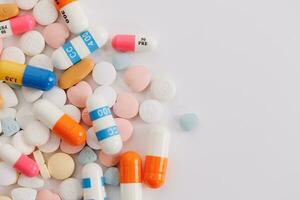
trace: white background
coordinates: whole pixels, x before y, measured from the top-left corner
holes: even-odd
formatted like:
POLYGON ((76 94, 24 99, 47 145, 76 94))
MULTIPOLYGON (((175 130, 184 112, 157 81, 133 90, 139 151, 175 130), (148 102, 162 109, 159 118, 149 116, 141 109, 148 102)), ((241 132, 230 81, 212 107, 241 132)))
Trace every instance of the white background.
MULTIPOLYGON (((300 200, 300 93, 300 58, 300 2, 296 0, 184 0, 154 0, 150 1, 132 0, 80 0, 93 25, 103 25, 111 33, 146 32, 157 38, 160 46, 154 53, 134 55, 134 63, 149 66, 153 72, 154 76, 166 74, 174 78, 178 86, 178 95, 175 101, 168 105, 167 119, 165 123, 169 126, 173 136, 171 145, 170 160, 166 185, 160 191, 144 190, 144 200, 180 200, 184 199, 197 200, 300 200), (175 118, 179 112, 191 110, 199 114, 201 125, 194 133, 184 133, 178 128, 175 118)), ((139 124, 136 128, 135 137, 127 144, 127 148, 145 153, 145 138, 147 126, 139 124)), ((118 188, 108 188, 110 200, 119 200, 118 188)))

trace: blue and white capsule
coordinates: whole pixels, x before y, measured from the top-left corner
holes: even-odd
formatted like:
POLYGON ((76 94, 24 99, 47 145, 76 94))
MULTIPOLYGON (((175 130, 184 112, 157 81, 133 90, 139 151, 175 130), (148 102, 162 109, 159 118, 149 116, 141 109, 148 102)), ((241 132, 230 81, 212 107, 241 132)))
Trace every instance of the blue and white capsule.
POLYGON ((8 83, 11 83, 41 90, 46 91, 50 90, 51 89, 56 85, 57 81, 56 75, 51 71, 37 67, 33 67, 35 66, 21 64, 9 61, 5 61, 4 60, 0 61, 0 80, 4 81, 8 83))
POLYGON ((105 45, 108 39, 108 34, 106 30, 102 28, 98 28, 96 29, 91 29, 83 32, 78 36, 67 42, 61 47, 55 50, 52 55, 52 64, 57 68, 61 70, 64 70, 79 62, 83 59, 87 57, 92 53, 98 49, 99 49, 105 45))
POLYGON ((109 107, 103 97, 99 95, 94 94, 88 98, 87 103, 87 107, 89 114, 91 120, 92 120, 95 133, 97 138, 104 153, 112 155, 120 152, 123 146, 121 137, 118 129, 109 107))
POLYGON ((94 163, 87 163, 82 169, 82 181, 83 195, 83 199, 86 200, 107 200, 107 195, 106 197, 104 178, 102 169, 98 164, 94 163))

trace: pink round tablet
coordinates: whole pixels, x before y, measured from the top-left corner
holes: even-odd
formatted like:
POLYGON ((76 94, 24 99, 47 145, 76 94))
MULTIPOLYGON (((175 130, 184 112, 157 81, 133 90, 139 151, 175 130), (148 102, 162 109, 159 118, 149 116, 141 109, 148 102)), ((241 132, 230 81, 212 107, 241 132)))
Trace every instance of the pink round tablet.
POLYGON ((130 119, 135 117, 138 113, 139 107, 139 103, 137 99, 132 95, 128 93, 122 92, 124 93, 119 93, 115 104, 114 103, 113 110, 114 114, 121 118, 130 119))
POLYGON ((70 35, 70 33, 68 29, 64 24, 58 23, 54 23, 49 25, 43 30, 43 35, 46 42, 50 47, 54 48, 58 48, 64 44, 66 40, 70 35))
POLYGON ((85 147, 85 143, 82 145, 78 146, 74 146, 63 141, 62 141, 60 145, 60 148, 62 152, 69 154, 75 154, 79 152, 85 147))
POLYGON ((67 96, 70 103, 80 108, 84 108, 86 105, 86 101, 89 96, 92 95, 93 91, 89 84, 83 80, 76 85, 72 87, 67 90, 67 96))
POLYGON ((101 164, 105 166, 106 167, 111 167, 116 166, 119 162, 121 153, 113 155, 109 155, 102 152, 104 151, 100 151, 99 156, 99 157, 101 164))
POLYGON ((36 199, 37 200, 61 200, 61 197, 60 199, 59 195, 56 194, 51 192, 52 191, 45 189, 40 190, 37 194, 36 199))
POLYGON ((140 92, 146 89, 148 86, 151 80, 151 73, 149 69, 145 67, 139 66, 134 66, 136 67, 131 67, 127 69, 123 76, 123 78, 125 82, 129 87, 132 91, 136 92, 140 92))
POLYGON ((125 142, 129 140, 133 133, 133 132, 134 129, 132 124, 129 120, 121 118, 115 118, 115 120, 116 124, 120 131, 120 135, 122 139, 123 142, 125 142))
POLYGON ((82 111, 81 115, 82 119, 82 120, 84 123, 85 124, 88 126, 92 126, 92 122, 90 118, 89 113, 87 109, 88 108, 84 108, 82 111))

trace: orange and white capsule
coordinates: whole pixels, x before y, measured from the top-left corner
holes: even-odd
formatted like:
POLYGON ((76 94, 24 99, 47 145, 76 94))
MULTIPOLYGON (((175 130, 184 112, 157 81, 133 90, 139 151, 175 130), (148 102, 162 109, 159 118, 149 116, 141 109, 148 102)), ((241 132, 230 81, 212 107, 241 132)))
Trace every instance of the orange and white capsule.
POLYGON ((144 174, 143 181, 148 187, 156 189, 156 188, 160 188, 165 182, 166 174, 168 159, 169 148, 170 138, 170 134, 168 130, 164 127, 160 126, 156 126, 151 129, 150 134, 149 147, 148 152, 146 156, 144 170, 144 174))
POLYGON ((52 103, 50 101, 46 100, 38 100, 38 101, 34 103, 33 110, 36 117, 56 134, 63 140, 68 143, 72 145, 77 146, 84 144, 86 140, 86 132, 84 128, 69 116, 66 114, 52 103))
POLYGON ((140 157, 137 153, 129 151, 121 155, 119 166, 120 170, 120 182, 121 196, 121 200, 142 200, 142 162, 140 157))

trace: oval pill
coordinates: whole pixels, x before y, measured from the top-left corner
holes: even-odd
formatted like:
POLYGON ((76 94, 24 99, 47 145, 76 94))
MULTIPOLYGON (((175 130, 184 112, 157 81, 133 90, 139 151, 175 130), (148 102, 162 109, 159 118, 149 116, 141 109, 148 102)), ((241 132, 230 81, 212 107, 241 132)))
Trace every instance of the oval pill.
POLYGON ((111 44, 113 48, 117 51, 124 52, 132 52, 145 51, 154 49, 157 45, 157 44, 156 40, 148 36, 140 35, 121 34, 113 36, 111 44))
POLYGON ((18 35, 29 31, 34 29, 36 25, 36 22, 33 16, 29 15, 23 15, 25 16, 20 16, 13 18, 12 19, 0 22, 0 28, 1 26, 0 32, 0 36, 1 38, 5 38, 14 35, 18 35))
POLYGON ((19 63, 24 64, 26 60, 25 54, 23 52, 20 48, 12 46, 13 47, 8 47, 4 49, 1 55, 1 59, 3 60, 19 63))

